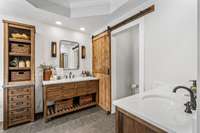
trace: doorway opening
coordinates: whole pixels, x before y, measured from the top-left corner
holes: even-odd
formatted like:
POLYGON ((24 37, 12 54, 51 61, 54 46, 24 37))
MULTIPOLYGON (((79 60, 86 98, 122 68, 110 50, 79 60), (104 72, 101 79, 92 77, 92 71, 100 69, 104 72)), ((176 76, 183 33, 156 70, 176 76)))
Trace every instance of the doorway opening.
MULTIPOLYGON (((111 39, 111 51, 111 55, 112 77, 112 104, 114 100, 116 100, 139 93, 142 93, 144 90, 144 36, 143 19, 139 19, 141 20, 135 21, 123 27, 122 27, 117 30, 112 32, 111 39)), ((114 113, 115 109, 114 105, 112 105, 112 113, 114 113)))

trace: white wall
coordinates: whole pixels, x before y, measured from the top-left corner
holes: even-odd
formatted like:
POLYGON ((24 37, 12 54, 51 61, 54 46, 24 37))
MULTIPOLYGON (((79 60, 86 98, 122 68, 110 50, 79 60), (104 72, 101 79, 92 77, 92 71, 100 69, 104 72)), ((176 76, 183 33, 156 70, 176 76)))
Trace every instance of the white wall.
POLYGON ((196 4, 197 6, 197 0, 157 0, 155 3, 156 8, 155 12, 145 17, 144 20, 145 32, 144 30, 145 38, 145 81, 146 89, 150 89, 153 82, 158 81, 173 83, 179 83, 186 82, 191 79, 197 79, 197 9, 196 4))
POLYGON ((150 5, 155 4, 155 12, 149 14, 144 17, 144 31, 145 63, 145 71, 144 69, 145 77, 145 89, 151 89, 154 83, 164 82, 165 83, 172 83, 178 84, 187 82, 191 79, 197 79, 197 0, 179 0, 149 0, 149 1, 140 6, 108 24, 97 31, 93 34, 96 34, 104 30, 108 25, 111 26, 129 17, 150 6, 150 5))
MULTIPOLYGON (((42 112, 43 108, 42 101, 42 84, 41 86, 42 75, 41 70, 37 67, 41 64, 44 63, 48 64, 52 64, 56 66, 59 66, 59 57, 57 54, 57 58, 52 58, 50 54, 51 52, 51 41, 56 41, 57 43, 58 48, 57 49, 59 53, 59 42, 60 40, 64 40, 75 41, 80 43, 80 45, 84 45, 86 46, 87 54, 86 59, 82 60, 81 58, 80 61, 80 69, 75 71, 73 71, 76 75, 80 74, 81 70, 84 69, 91 70, 91 50, 90 46, 91 42, 89 34, 85 34, 71 30, 61 28, 49 25, 43 24, 39 22, 23 19, 11 17, 1 15, 0 18, 0 47, 0 86, 2 86, 3 82, 3 30, 3 26, 2 19, 6 19, 34 25, 36 26, 36 44, 35 49, 36 60, 35 58, 36 66, 36 73, 35 71, 36 77, 36 87, 35 85, 36 93, 35 99, 36 101, 36 112, 42 112)), ((0 97, 0 121, 2 121, 3 101, 3 90, 1 87, 0 92, 1 90, 0 97)))

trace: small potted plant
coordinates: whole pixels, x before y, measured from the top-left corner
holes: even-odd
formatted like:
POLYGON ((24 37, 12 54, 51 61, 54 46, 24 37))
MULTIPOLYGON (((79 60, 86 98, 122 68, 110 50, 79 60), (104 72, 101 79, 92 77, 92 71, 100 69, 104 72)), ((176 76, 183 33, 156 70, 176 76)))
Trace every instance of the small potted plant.
POLYGON ((43 80, 45 81, 50 80, 50 79, 52 75, 52 69, 55 68, 51 65, 41 64, 40 67, 43 71, 43 80))

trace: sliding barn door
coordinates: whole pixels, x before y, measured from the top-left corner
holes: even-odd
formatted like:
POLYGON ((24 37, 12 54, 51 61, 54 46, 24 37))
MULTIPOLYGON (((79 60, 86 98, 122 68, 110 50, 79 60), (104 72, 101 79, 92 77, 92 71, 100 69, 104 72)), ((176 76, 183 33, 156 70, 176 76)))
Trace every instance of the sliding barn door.
POLYGON ((109 32, 105 32, 101 34, 95 37, 94 36, 92 41, 93 55, 93 75, 98 78, 100 79, 99 82, 99 106, 106 111, 109 112, 111 111, 111 47, 110 38, 110 34, 109 32))

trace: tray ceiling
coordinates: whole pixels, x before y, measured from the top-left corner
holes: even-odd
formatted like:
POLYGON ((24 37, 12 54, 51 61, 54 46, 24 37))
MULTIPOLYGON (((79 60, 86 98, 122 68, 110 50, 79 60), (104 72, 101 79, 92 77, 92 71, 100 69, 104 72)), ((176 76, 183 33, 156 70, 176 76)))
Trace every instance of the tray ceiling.
MULTIPOLYGON (((35 5, 30 4, 27 0, 0 0, 0 14, 3 18, 4 19, 8 18, 7 19, 11 18, 11 20, 15 20, 21 22, 20 19, 21 18, 23 23, 23 20, 29 20, 35 22, 36 25, 39 22, 52 25, 57 26, 56 21, 59 21, 63 24, 58 26, 60 27, 61 27, 75 30, 80 31, 80 27, 84 27, 85 29, 84 33, 93 33, 103 27, 114 20, 119 18, 123 15, 127 13, 131 13, 135 8, 148 1, 149 0, 127 0, 129 1, 121 6, 122 7, 115 6, 111 8, 116 11, 103 15, 96 15, 98 12, 95 11, 96 13, 90 16, 84 17, 79 17, 77 16, 82 16, 86 13, 81 14, 83 10, 83 9, 78 8, 77 12, 71 12, 70 10, 66 10, 69 5, 70 2, 76 3, 82 1, 96 1, 94 0, 49 0, 47 1, 54 2, 53 6, 52 4, 48 4, 42 3, 42 4, 45 9, 40 8, 35 5), (65 16, 70 16, 72 14, 77 17, 67 17, 65 16), (81 13, 77 13, 78 11, 81 13), (113 9, 116 8, 118 9, 113 9), (59 15, 62 14, 64 15, 59 15)), ((97 8, 95 8, 88 8, 88 10, 93 10, 97 8)), ((44 1, 45 2, 47 0, 39 0, 38 2, 44 1)), ((33 0, 36 1, 38 0, 33 0)), ((90 12, 92 11, 87 11, 90 12)))
POLYGON ((61 15, 69 18, 80 17, 84 17, 101 15, 105 15, 113 13, 115 11, 129 1, 127 0, 26 0, 34 6, 43 10, 44 10, 61 15))

